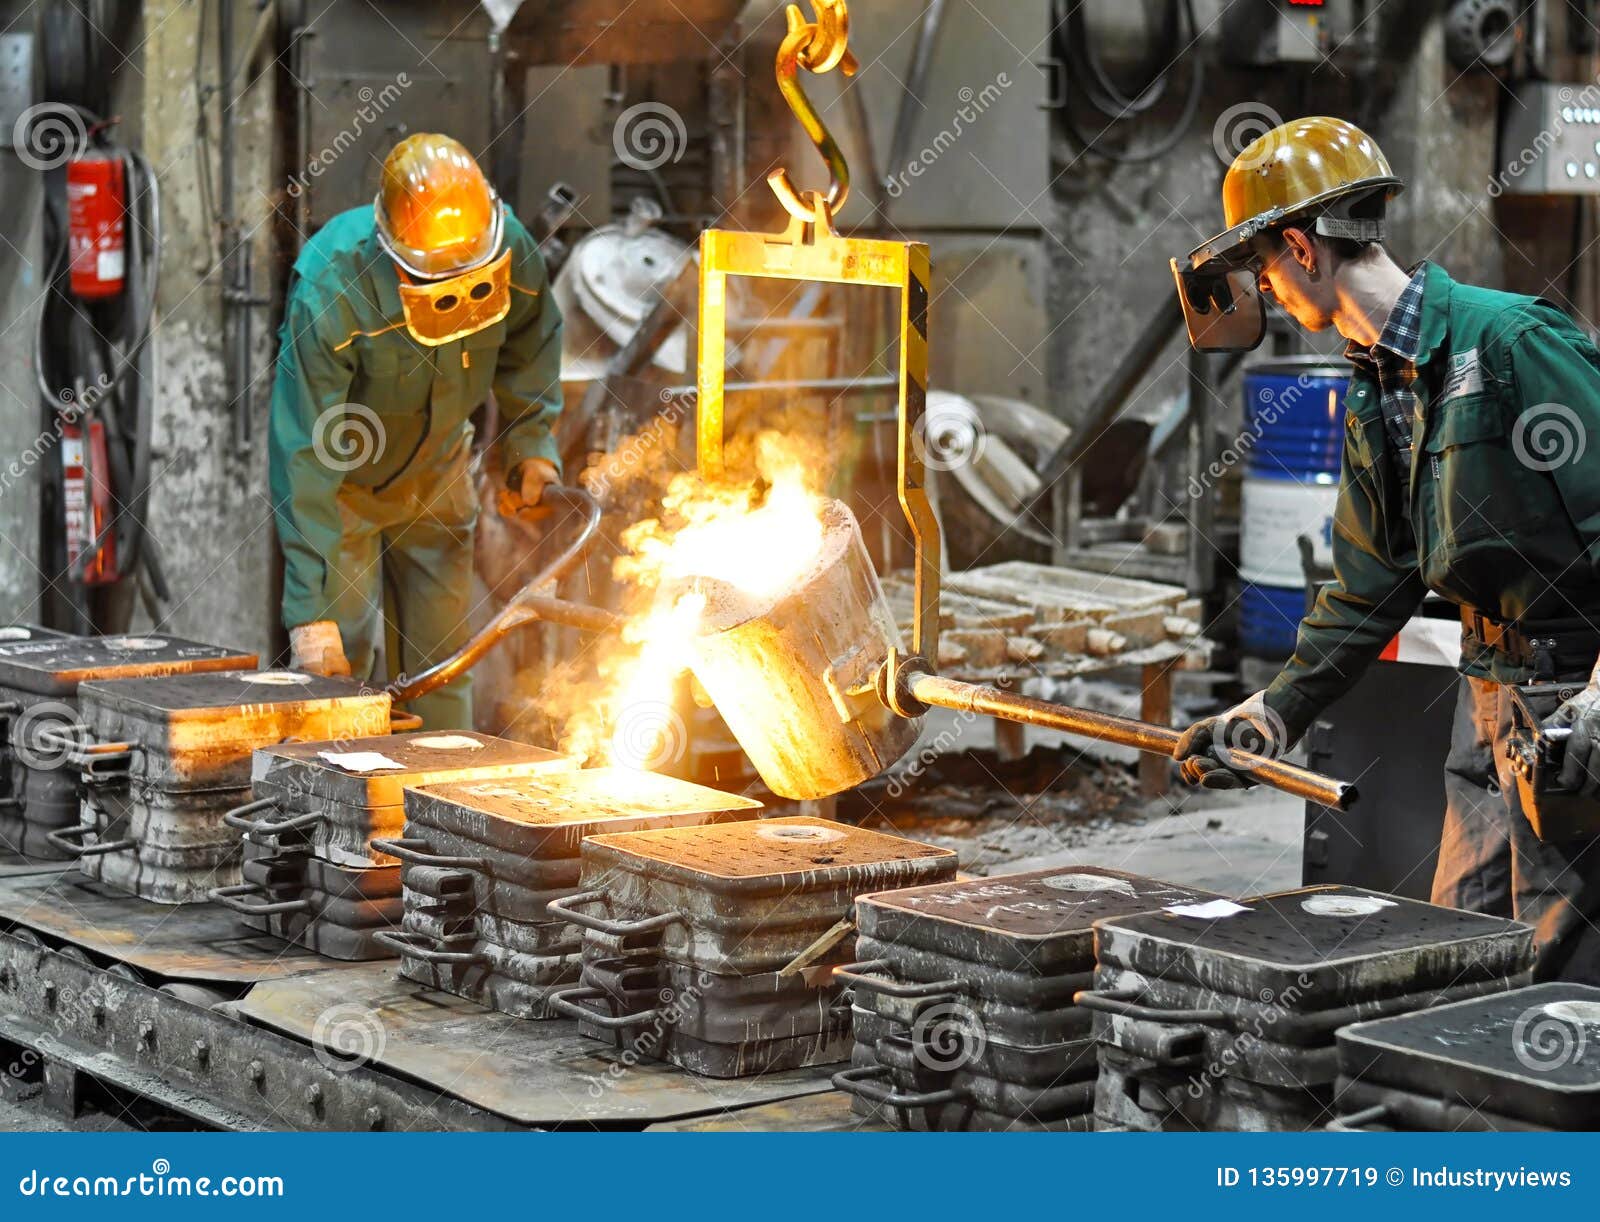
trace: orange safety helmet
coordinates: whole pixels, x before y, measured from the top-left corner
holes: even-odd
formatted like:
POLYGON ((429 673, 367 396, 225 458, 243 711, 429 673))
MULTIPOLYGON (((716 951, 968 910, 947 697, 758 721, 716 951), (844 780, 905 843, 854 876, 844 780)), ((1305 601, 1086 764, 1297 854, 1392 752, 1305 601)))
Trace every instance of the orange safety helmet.
POLYGON ((1247 256, 1249 242, 1259 233, 1297 219, 1311 220, 1316 234, 1370 241, 1382 241, 1385 204, 1404 187, 1374 140, 1352 124, 1337 118, 1317 115, 1281 124, 1255 139, 1236 156, 1225 176, 1222 193, 1226 230, 1191 252, 1190 265, 1197 268, 1215 258, 1234 264, 1247 256))
POLYGON ((503 206, 476 161, 460 142, 443 134, 419 133, 401 140, 386 157, 375 207, 377 235, 383 248, 407 274, 429 280, 453 277, 488 264, 499 253, 504 231, 503 206))
POLYGON ((1251 243, 1259 234, 1298 221, 1321 236, 1382 241, 1386 202, 1404 188, 1376 143, 1356 126, 1335 117, 1315 116, 1278 125, 1251 142, 1233 160, 1224 179, 1222 194, 1226 229, 1194 249, 1184 260, 1170 260, 1191 344, 1201 351, 1235 351, 1253 349, 1265 334, 1265 318, 1256 282, 1259 263, 1251 243))

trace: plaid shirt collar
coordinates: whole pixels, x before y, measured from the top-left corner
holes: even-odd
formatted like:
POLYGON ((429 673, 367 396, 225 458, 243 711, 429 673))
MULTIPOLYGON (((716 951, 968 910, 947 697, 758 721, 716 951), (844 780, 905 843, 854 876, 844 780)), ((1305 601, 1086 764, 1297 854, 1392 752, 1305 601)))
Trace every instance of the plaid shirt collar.
POLYGON ((1420 264, 1410 272, 1410 279, 1392 309, 1378 340, 1372 346, 1364 346, 1350 340, 1343 355, 1351 361, 1371 365, 1377 364, 1382 359, 1373 351, 1379 348, 1407 363, 1414 363, 1420 349, 1420 327, 1426 271, 1426 264, 1420 264))

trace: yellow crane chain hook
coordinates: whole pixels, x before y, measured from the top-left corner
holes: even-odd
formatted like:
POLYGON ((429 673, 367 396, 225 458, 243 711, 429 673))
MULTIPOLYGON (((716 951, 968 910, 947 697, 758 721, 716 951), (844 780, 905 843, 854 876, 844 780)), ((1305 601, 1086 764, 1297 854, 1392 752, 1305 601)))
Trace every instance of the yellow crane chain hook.
POLYGON ((850 172, 844 156, 799 82, 798 70, 801 66, 818 75, 838 67, 847 76, 853 76, 859 65, 847 47, 849 19, 845 0, 811 0, 818 20, 807 23, 796 4, 789 4, 786 11, 788 33, 781 44, 776 59, 776 78, 783 97, 828 166, 831 181, 826 195, 808 191, 805 198, 795 188, 784 168, 777 168, 768 173, 768 183, 783 206, 793 217, 808 222, 828 219, 845 205, 850 190, 850 172))

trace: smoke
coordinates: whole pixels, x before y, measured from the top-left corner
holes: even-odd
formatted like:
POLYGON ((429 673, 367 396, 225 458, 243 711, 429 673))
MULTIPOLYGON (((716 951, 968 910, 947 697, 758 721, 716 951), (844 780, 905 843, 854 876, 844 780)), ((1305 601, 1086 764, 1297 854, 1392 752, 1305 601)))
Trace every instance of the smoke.
POLYGON ((628 621, 620 634, 585 639, 578 653, 543 676, 519 676, 524 708, 509 733, 551 743, 588 763, 663 768, 682 756, 691 699, 687 649, 698 623, 698 605, 665 593, 684 577, 714 575, 744 589, 780 585, 806 568, 810 534, 820 546, 821 528, 813 505, 827 486, 840 447, 831 436, 822 406, 802 403, 762 412, 759 427, 741 429, 739 417, 731 412, 725 449, 726 478, 710 485, 695 470, 684 427, 660 417, 590 463, 581 478, 604 504, 603 538, 611 550, 612 604, 628 621))

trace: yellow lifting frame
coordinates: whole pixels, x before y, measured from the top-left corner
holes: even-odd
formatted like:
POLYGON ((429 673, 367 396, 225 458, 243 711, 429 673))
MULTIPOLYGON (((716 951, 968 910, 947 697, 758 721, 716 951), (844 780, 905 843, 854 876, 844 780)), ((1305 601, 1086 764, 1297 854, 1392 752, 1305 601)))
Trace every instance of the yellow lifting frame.
POLYGON ((851 73, 855 65, 844 46, 849 23, 843 0, 816 0, 818 23, 806 24, 793 4, 788 9, 789 32, 778 54, 777 75, 783 93, 830 168, 830 191, 797 193, 781 168, 770 173, 768 181, 790 215, 789 227, 779 234, 710 229, 703 232, 700 240, 696 445, 701 477, 712 482, 724 476, 724 390, 727 277, 744 276, 896 289, 900 295, 897 468, 897 495, 914 537, 915 604, 911 647, 914 654, 935 660, 939 625, 939 527, 926 493, 923 462, 916 444, 924 418, 928 378, 929 248, 925 243, 839 236, 831 218, 848 194, 848 174, 838 148, 795 79, 797 65, 819 71, 838 66, 851 73))

